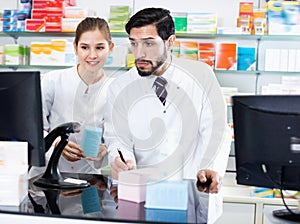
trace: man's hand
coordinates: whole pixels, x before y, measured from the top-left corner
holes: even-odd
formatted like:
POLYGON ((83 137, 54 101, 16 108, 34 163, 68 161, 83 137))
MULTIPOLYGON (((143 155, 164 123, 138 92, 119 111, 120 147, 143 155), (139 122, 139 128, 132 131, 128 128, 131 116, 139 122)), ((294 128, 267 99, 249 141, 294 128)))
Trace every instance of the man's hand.
MULTIPOLYGON (((84 157, 83 150, 79 145, 71 141, 69 141, 67 145, 65 147, 62 153, 62 156, 67 160, 71 162, 74 162, 79 160, 84 157)), ((56 142, 55 147, 56 147, 59 142, 56 142)))
POLYGON ((222 177, 216 172, 212 170, 205 169, 203 170, 198 171, 197 176, 197 180, 198 178, 197 184, 198 190, 203 192, 210 193, 218 193, 221 187, 222 183, 222 177))
POLYGON ((111 186, 110 189, 110 195, 114 200, 115 203, 118 203, 118 190, 117 186, 111 186))
POLYGON ((111 163, 111 172, 112 178, 117 180, 118 178, 119 172, 123 171, 130 170, 134 169, 134 162, 131 160, 126 160, 126 164, 121 160, 120 156, 117 156, 114 161, 114 162, 111 163))

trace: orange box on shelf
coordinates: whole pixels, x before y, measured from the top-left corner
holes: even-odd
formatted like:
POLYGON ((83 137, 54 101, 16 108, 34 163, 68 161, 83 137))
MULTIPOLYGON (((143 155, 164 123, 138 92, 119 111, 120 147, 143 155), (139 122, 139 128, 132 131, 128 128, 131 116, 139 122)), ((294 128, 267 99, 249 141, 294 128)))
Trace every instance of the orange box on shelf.
POLYGON ((75 32, 76 29, 78 24, 82 21, 82 18, 62 18, 62 32, 75 32))
POLYGON ((73 7, 67 6, 63 9, 65 9, 64 13, 64 17, 67 18, 84 18, 88 16, 89 14, 89 13, 88 9, 80 7, 73 7))
POLYGON ((214 67, 215 55, 215 48, 214 43, 199 43, 198 57, 200 61, 202 61, 209 65, 213 68, 214 67))
POLYGON ((244 34, 250 34, 251 32, 253 22, 251 21, 253 21, 253 17, 248 15, 242 15, 238 17, 237 22, 237 27, 241 27, 243 35, 244 34))
POLYGON ((253 16, 253 2, 240 2, 239 9, 239 16, 246 15, 253 16))
POLYGON ((220 70, 237 70, 237 43, 231 43, 221 42, 217 42, 216 45, 216 52, 215 69, 220 70))
POLYGON ((194 60, 198 60, 198 42, 185 41, 181 41, 180 44, 180 57, 189 59, 194 60))
POLYGON ((253 22, 252 33, 250 34, 268 34, 267 23, 266 10, 264 9, 255 9, 253 13, 253 22))

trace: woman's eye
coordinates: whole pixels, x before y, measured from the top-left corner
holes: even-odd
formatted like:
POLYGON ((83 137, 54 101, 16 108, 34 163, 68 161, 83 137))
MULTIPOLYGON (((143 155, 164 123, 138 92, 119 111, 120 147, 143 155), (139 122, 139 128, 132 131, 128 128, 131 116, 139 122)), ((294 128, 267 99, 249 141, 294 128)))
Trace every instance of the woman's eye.
POLYGON ((105 48, 103 47, 98 47, 95 49, 99 50, 103 50, 105 48))
POLYGON ((81 46, 82 49, 86 50, 88 48, 85 46, 81 46))
POLYGON ((134 46, 133 47, 138 45, 134 42, 129 43, 132 45, 130 46, 134 46))

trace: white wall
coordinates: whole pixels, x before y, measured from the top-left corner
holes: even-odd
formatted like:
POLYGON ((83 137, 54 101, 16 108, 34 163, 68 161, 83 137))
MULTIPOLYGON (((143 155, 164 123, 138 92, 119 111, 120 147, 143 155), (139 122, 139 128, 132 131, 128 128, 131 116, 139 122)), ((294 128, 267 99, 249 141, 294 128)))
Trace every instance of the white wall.
POLYGON ((16 0, 0 0, 0 9, 3 10, 5 8, 7 8, 16 9, 18 5, 17 3, 19 2, 16 0))

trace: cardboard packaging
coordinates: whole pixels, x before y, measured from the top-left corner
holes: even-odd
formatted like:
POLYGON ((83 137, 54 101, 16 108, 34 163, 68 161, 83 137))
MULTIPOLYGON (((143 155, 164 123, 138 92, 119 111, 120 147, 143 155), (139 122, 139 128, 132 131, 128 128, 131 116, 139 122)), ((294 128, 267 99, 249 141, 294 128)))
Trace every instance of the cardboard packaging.
POLYGON ((153 168, 142 168, 144 169, 139 169, 127 171, 124 171, 119 173, 118 184, 118 198, 122 200, 125 200, 138 203, 143 202, 146 200, 146 189, 147 183, 151 182, 151 180, 159 179, 158 178, 160 172, 157 169, 153 168))
POLYGON ((28 190, 28 178, 27 174, 28 166, 28 146, 27 142, 0 141, 0 206, 19 206, 26 197, 28 190))

